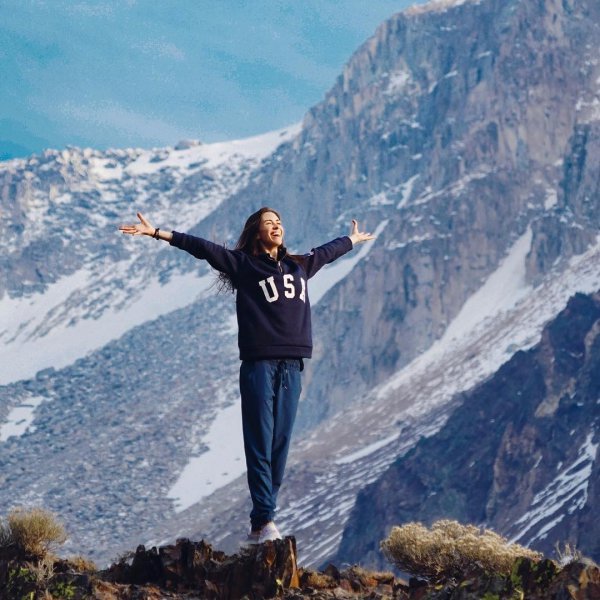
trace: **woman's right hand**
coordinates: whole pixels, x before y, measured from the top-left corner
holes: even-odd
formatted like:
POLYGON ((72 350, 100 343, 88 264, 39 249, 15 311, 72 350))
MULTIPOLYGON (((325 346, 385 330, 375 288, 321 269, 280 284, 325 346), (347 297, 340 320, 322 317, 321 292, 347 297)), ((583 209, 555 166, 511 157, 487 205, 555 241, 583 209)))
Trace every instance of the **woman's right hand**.
POLYGON ((140 221, 138 224, 120 225, 119 228, 120 231, 125 234, 136 235, 142 235, 153 236, 155 229, 149 222, 142 214, 138 212, 137 216, 140 221))

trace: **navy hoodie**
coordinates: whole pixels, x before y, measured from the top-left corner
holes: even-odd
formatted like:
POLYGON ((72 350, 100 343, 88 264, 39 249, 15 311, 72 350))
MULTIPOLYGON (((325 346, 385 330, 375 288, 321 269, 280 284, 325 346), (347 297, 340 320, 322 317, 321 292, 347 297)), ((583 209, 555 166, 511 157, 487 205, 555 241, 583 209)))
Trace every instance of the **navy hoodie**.
POLYGON ((352 242, 348 236, 341 237, 314 249, 308 254, 291 258, 286 253, 285 248, 280 248, 277 261, 267 253, 257 256, 252 256, 241 250, 230 250, 201 238, 173 231, 173 237, 170 244, 188 252, 197 258, 207 260, 212 267, 229 275, 236 289, 236 308, 239 331, 238 338, 241 360, 295 358, 310 358, 312 354, 311 316, 307 285, 307 281, 325 265, 335 260, 353 248, 352 242))

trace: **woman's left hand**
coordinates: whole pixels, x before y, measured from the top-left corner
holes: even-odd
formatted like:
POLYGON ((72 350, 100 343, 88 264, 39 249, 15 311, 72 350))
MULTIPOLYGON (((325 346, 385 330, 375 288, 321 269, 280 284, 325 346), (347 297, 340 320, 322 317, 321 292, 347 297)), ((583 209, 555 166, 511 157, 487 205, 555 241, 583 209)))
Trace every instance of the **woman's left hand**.
POLYGON ((358 229, 358 222, 354 219, 352 219, 352 227, 351 232, 349 236, 353 244, 354 245, 363 242, 375 239, 375 237, 371 233, 361 232, 358 229))

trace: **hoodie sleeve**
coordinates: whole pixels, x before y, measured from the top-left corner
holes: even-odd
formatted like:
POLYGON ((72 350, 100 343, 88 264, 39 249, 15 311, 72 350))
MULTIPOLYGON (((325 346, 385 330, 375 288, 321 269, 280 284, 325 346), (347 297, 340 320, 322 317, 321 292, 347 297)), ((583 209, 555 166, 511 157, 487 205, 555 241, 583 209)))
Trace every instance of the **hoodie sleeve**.
POLYGON ((309 254, 303 255, 302 260, 303 266, 308 278, 314 276, 323 266, 332 262, 345 254, 353 248, 352 242, 348 236, 343 236, 311 250, 309 254))
POLYGON ((239 271, 243 257, 241 252, 229 250, 222 246, 196 236, 173 231, 173 236, 169 244, 185 251, 197 258, 206 260, 215 269, 234 277, 239 271))

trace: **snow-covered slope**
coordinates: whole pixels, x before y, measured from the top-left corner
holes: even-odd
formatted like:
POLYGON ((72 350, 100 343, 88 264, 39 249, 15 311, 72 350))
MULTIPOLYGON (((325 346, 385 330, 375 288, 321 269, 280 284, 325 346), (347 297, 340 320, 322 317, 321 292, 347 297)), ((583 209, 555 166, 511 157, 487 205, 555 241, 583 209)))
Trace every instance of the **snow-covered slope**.
POLYGON ((212 276, 193 272, 174 276, 169 283, 170 289, 161 284, 157 277, 144 277, 131 281, 127 274, 128 264, 120 264, 100 274, 81 269, 51 285, 46 293, 15 299, 6 298, 1 302, 0 323, 0 385, 33 377, 41 370, 49 368, 59 369, 67 366, 89 353, 120 337, 133 327, 190 304, 211 286, 212 276), (104 311, 93 302, 97 299, 105 306, 104 311), (97 310, 99 314, 95 316, 89 315, 97 310))
POLYGON ((514 523, 511 542, 530 545, 546 537, 566 516, 584 508, 588 500, 588 490, 592 483, 592 466, 596 460, 599 443, 593 443, 596 433, 593 429, 587 435, 585 441, 578 450, 576 460, 571 464, 563 468, 551 482, 532 499, 531 508, 514 523))

